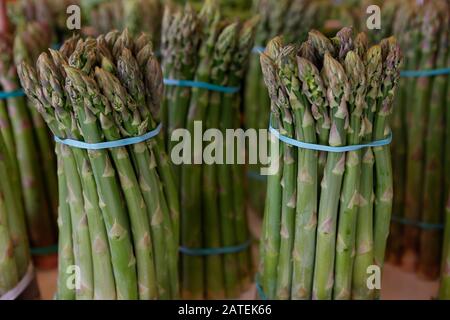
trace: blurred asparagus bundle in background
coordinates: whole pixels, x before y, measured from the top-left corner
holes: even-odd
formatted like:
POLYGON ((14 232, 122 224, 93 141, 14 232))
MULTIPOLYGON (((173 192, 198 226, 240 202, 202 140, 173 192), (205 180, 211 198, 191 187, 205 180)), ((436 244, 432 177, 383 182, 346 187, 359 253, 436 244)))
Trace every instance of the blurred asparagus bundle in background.
POLYGON ((20 178, 14 168, 15 164, 15 155, 11 153, 6 144, 4 137, 4 132, 0 130, 0 236, 0 275, 0 298, 15 287, 28 271, 30 266, 30 252, 25 220, 25 209, 23 205, 20 178))
MULTIPOLYGON (((321 152, 296 147, 279 141, 273 134, 270 140, 272 160, 279 164, 276 174, 268 176, 267 197, 261 244, 260 285, 265 296, 270 299, 373 299, 379 297, 380 291, 367 285, 371 265, 383 267, 385 250, 391 216, 393 181, 389 146, 385 145, 346 152, 321 152)), ((386 139, 390 134, 388 121, 393 108, 394 96, 399 78, 401 55, 397 42, 394 37, 383 39, 380 43, 369 48, 366 34, 360 33, 354 38, 351 28, 343 28, 331 40, 315 30, 309 31, 308 40, 299 45, 285 45, 281 36, 271 40, 261 57, 264 78, 271 100, 271 124, 280 134, 304 142, 335 147, 365 143, 386 139)))
MULTIPOLYGON (((44 256, 54 254, 55 250, 49 250, 56 242, 57 196, 56 161, 54 155, 54 148, 52 139, 41 116, 31 107, 31 103, 22 95, 8 97, 0 102, 0 128, 7 148, 13 161, 12 166, 13 176, 20 177, 23 194, 19 197, 23 202, 31 247, 36 250, 36 264, 43 267, 54 267, 45 261, 44 256)), ((21 90, 15 64, 24 61, 32 62, 37 59, 38 55, 49 47, 51 42, 50 33, 47 26, 38 22, 32 22, 17 30, 17 34, 1 34, 0 39, 1 54, 0 83, 2 90, 7 92, 21 90)))
POLYGON ((392 148, 394 161, 395 185, 392 232, 388 252, 389 261, 402 265, 409 270, 417 270, 423 278, 437 279, 441 265, 442 241, 442 225, 444 221, 445 206, 450 184, 450 83, 448 74, 436 75, 427 75, 422 72, 450 67, 449 40, 450 12, 448 1, 426 1, 422 4, 411 1, 395 1, 397 9, 394 19, 393 28, 405 53, 405 65, 392 125, 395 139, 392 148), (411 75, 409 71, 417 71, 411 75))
MULTIPOLYGON (((249 234, 245 212, 244 181, 244 166, 236 163, 237 158, 246 150, 237 149, 232 164, 222 164, 210 163, 208 159, 203 159, 203 150, 213 148, 225 157, 225 143, 215 136, 210 138, 211 143, 197 147, 190 141, 186 148, 190 150, 193 145, 193 155, 182 155, 194 164, 184 164, 176 167, 176 175, 180 191, 182 207, 181 238, 181 255, 182 294, 183 298, 202 299, 235 298, 251 283, 252 271, 249 243, 249 234), (217 253, 222 249, 242 245, 241 249, 224 254, 217 253), (202 254, 203 248, 211 249, 209 254, 202 254)), ((243 22, 233 22, 222 20, 218 2, 213 0, 207 0, 198 14, 188 3, 185 8, 167 7, 164 16, 162 32, 162 55, 164 76, 172 80, 193 80, 230 88, 241 88, 254 40, 258 20, 254 18, 243 22)), ((173 133, 180 139, 177 129, 186 128, 191 135, 185 139, 193 137, 196 124, 200 124, 203 131, 212 128, 220 130, 225 137, 225 129, 241 128, 239 89, 226 93, 199 87, 166 86, 164 112, 169 149, 172 153, 172 159, 180 154, 179 146, 187 141, 177 143, 171 139, 173 133)))
MULTIPOLYGON (((176 191, 173 187, 171 167, 165 154, 162 137, 157 136, 149 140, 128 146, 96 150, 86 150, 57 143, 59 196, 59 270, 57 299, 169 299, 178 297, 178 205, 176 191), (74 264, 79 268, 80 287, 75 290, 66 285, 74 264)), ((133 38, 126 29, 121 33, 114 31, 96 39, 90 38, 83 40, 73 37, 66 41, 59 51, 51 51, 40 55, 35 68, 25 62, 20 63, 19 70, 22 85, 33 105, 42 115, 53 134, 61 139, 69 138, 90 143, 113 141, 141 135, 158 127, 160 103, 163 93, 162 72, 153 52, 150 37, 145 34, 133 38)))
POLYGON ((162 13, 162 0, 100 0, 96 1, 88 0, 80 0, 83 16, 87 23, 94 29, 94 33, 99 34, 108 32, 115 29, 120 30, 127 28, 132 35, 138 35, 142 32, 146 32, 151 35, 153 44, 158 48, 158 42, 160 38, 160 33, 162 13))
MULTIPOLYGON (((69 36, 73 32, 66 27, 67 14, 66 9, 73 4, 78 5, 80 0, 19 0, 15 1, 9 1, 8 4, 9 17, 11 21, 19 29, 28 23, 33 21, 45 24, 48 28, 47 33, 51 33, 51 39, 52 43, 61 43, 65 37, 69 36)), ((44 35, 47 37, 50 35, 44 35)))

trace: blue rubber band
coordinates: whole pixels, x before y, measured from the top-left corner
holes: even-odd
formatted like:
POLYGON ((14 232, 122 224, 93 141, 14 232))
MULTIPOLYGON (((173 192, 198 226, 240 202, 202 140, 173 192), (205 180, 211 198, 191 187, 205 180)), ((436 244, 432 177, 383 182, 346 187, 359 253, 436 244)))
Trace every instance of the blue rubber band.
POLYGON ((262 46, 255 46, 252 50, 252 52, 256 54, 260 54, 264 52, 266 48, 262 46))
POLYGON ((450 68, 443 68, 439 69, 421 70, 404 70, 400 72, 401 77, 429 77, 450 74, 450 68))
POLYGON ((61 48, 62 44, 60 43, 55 43, 51 45, 51 48, 55 50, 59 50, 61 48))
POLYGON ((218 255, 236 253, 241 252, 245 250, 250 246, 252 240, 248 240, 248 241, 242 244, 234 246, 214 248, 189 248, 181 246, 179 247, 179 251, 184 254, 191 256, 203 256, 218 255))
POLYGON ((165 79, 167 78, 164 79, 164 84, 169 86, 190 87, 206 89, 211 91, 215 91, 225 93, 236 93, 240 91, 240 87, 233 87, 223 86, 212 84, 205 82, 187 80, 165 79))
POLYGON ((391 218, 392 221, 405 225, 408 225, 418 227, 424 230, 442 230, 445 228, 443 224, 435 223, 429 223, 412 220, 404 217, 394 216, 394 214, 391 218))
POLYGON ((288 137, 281 134, 269 124, 269 129, 271 133, 275 135, 279 140, 291 145, 295 146, 299 148, 320 151, 339 153, 343 152, 356 151, 364 148, 371 147, 378 147, 388 145, 392 142, 392 131, 386 139, 375 141, 368 143, 364 144, 352 145, 336 147, 316 144, 302 142, 288 137))
POLYGON ((88 143, 76 140, 68 139, 61 139, 55 136, 54 138, 55 142, 67 145, 73 147, 82 149, 93 150, 97 150, 114 148, 137 144, 148 140, 156 136, 160 133, 163 124, 158 124, 157 128, 145 134, 140 136, 122 139, 114 141, 103 142, 99 143, 88 143))
POLYGON ((25 91, 24 93, 23 89, 17 89, 19 90, 9 91, 1 91, 0 94, 0 99, 6 99, 10 98, 19 97, 25 96, 25 91))
POLYGON ((257 288, 258 296, 259 296, 261 300, 268 300, 267 296, 266 296, 262 287, 259 280, 259 275, 256 275, 255 278, 256 290, 257 288))
POLYGON ((43 256, 58 253, 58 245, 51 245, 53 246, 42 247, 30 248, 30 251, 32 255, 37 256, 43 256))
POLYGON ((267 177, 258 173, 259 172, 252 171, 248 171, 247 174, 248 177, 255 180, 260 181, 266 181, 267 179, 267 177))

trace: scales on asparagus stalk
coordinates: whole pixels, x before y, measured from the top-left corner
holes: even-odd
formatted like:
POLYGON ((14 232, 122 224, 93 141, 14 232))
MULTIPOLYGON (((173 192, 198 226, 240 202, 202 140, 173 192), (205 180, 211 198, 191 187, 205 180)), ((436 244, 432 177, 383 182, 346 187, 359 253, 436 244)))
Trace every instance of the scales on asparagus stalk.
MULTIPOLYGON (((166 180, 167 163, 160 165, 160 160, 167 157, 155 138, 132 145, 96 150, 70 147, 62 143, 57 144, 59 171, 60 205, 59 209, 60 253, 58 299, 169 299, 178 297, 176 218, 177 203, 169 202, 168 186, 173 184, 166 180), (65 287, 66 273, 64 269, 73 261, 82 269, 81 287, 75 292, 65 287)), ((23 88, 56 137, 63 139, 67 138, 90 143, 97 143, 139 136, 156 129, 158 119, 153 116, 158 114, 162 82, 162 77, 156 77, 157 73, 147 78, 143 72, 149 68, 155 70, 155 59, 147 36, 132 38, 126 30, 115 37, 111 34, 94 39, 79 40, 75 38, 69 39, 60 51, 51 51, 51 56, 45 53, 40 56, 35 69, 24 61, 19 68, 23 88)))
MULTIPOLYGON (((280 161, 279 171, 268 177, 268 188, 261 249, 260 284, 265 296, 270 299, 373 299, 379 293, 367 288, 367 267, 375 264, 382 268, 390 219, 392 200, 392 173, 388 145, 360 148, 360 144, 389 139, 390 132, 388 120, 393 108, 393 99, 398 82, 401 57, 395 38, 384 39, 380 44, 367 49, 365 34, 358 34, 355 38, 350 28, 343 28, 334 38, 329 39, 317 31, 310 31, 308 40, 299 45, 286 45, 280 37, 274 38, 261 56, 261 64, 272 105, 272 127, 282 135, 303 142, 333 147, 327 153, 296 146, 280 141, 278 158, 271 161, 280 161), (353 150, 344 153, 339 147, 356 145, 353 150), (296 196, 290 188, 290 183, 297 181, 296 196), (292 257, 287 259, 286 248, 293 248, 292 257), (293 176, 289 168, 293 163, 295 168, 293 176), (292 149, 296 150, 295 158, 292 154, 292 149)), ((277 147, 272 141, 271 148, 277 147)))

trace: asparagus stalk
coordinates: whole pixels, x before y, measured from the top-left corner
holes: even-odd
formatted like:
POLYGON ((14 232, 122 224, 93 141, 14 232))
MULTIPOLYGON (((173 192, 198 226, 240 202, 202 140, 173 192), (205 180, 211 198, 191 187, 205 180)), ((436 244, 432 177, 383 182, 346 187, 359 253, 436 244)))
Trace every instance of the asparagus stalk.
POLYGON ((67 183, 61 156, 60 153, 60 148, 58 145, 56 148, 58 155, 58 188, 59 192, 58 225, 59 229, 58 252, 59 252, 58 259, 58 268, 57 291, 57 299, 62 300, 75 300, 75 291, 69 288, 68 283, 70 275, 67 271, 69 267, 74 265, 73 244, 71 234, 72 236, 72 228, 70 218, 70 208, 68 204, 68 194, 67 183))
MULTIPOLYGON (((352 276, 354 260, 357 219, 358 208, 360 193, 359 188, 361 172, 361 151, 353 151, 346 154, 346 167, 343 183, 339 216, 336 255, 334 298, 339 300, 351 298, 352 284, 352 276)), ((362 135, 361 124, 362 116, 365 105, 366 83, 364 63, 358 55, 353 51, 349 51, 345 57, 344 67, 349 78, 351 88, 351 92, 349 103, 350 121, 350 125, 347 136, 348 144, 352 145, 359 144, 362 135)))
MULTIPOLYGON (((49 205, 45 196, 42 176, 38 166, 38 152, 34 142, 33 129, 31 125, 32 121, 28 111, 23 97, 15 97, 7 99, 7 105, 8 113, 13 133, 14 143, 14 149, 7 151, 11 154, 15 154, 20 172, 20 176, 23 190, 26 214, 30 240, 33 246, 46 246, 54 244, 53 232, 49 210, 49 205)), ((2 55, 2 70, 0 70, 0 83, 5 91, 14 91, 19 89, 18 81, 14 66, 12 52, 12 45, 6 36, 2 36, 0 40, 2 55)))
MULTIPOLYGON (((367 286, 367 271, 369 266, 373 265, 374 261, 374 197, 374 173, 373 169, 375 160, 372 148, 366 148, 362 150, 360 194, 356 234, 355 257, 352 290, 352 299, 373 299, 374 295, 374 291, 367 286)), ((381 48, 378 44, 368 50, 364 57, 364 62, 366 71, 367 91, 365 102, 367 105, 363 114, 363 133, 362 142, 365 143, 372 141, 374 122, 374 114, 376 111, 376 100, 379 95, 380 80, 382 69, 382 61, 381 48)))
MULTIPOLYGON (((202 221, 202 207, 203 199, 201 190, 202 182, 202 166, 198 163, 201 163, 203 158, 202 147, 199 154, 194 146, 194 152, 191 165, 186 165, 182 167, 182 182, 181 199, 184 204, 182 212, 182 246, 201 246, 203 242, 197 240, 197 243, 192 243, 193 239, 189 240, 192 236, 193 228, 198 231, 193 232, 198 235, 201 234, 202 221)), ((202 29, 202 34, 201 45, 199 51, 199 64, 196 71, 195 80, 205 82, 211 82, 210 77, 215 47, 219 31, 220 14, 216 1, 206 1, 199 15, 202 29)), ((207 289, 206 297, 209 299, 216 299, 225 297, 223 278, 222 277, 223 271, 222 260, 220 256, 210 256, 205 259, 206 285, 207 289)), ((208 108, 209 90, 198 88, 192 88, 192 92, 186 126, 190 133, 194 135, 194 127, 195 121, 202 121, 205 117, 208 108)), ((218 221, 213 219, 219 217, 211 217, 205 212, 205 222, 210 221, 208 229, 209 236, 206 237, 209 246, 216 247, 220 247, 220 235, 218 221)), ((183 257, 183 271, 196 266, 203 269, 202 258, 191 257, 187 255, 183 257)))
MULTIPOLYGON (((428 120, 430 95, 431 90, 434 80, 433 76, 432 77, 420 78, 413 84, 418 86, 410 88, 410 92, 415 91, 415 95, 411 95, 410 100, 408 100, 409 112, 407 116, 409 129, 414 126, 414 130, 409 130, 408 135, 408 140, 406 194, 405 212, 408 219, 414 221, 418 221, 421 215, 420 213, 423 203, 423 197, 418 197, 417 194, 423 194, 424 169, 423 165, 424 151, 424 140, 426 124, 428 120)), ((437 46, 436 35, 438 31, 438 13, 433 3, 428 3, 424 6, 423 19, 422 24, 418 32, 421 34, 420 47, 420 55, 418 61, 418 69, 433 69, 435 65, 435 61, 437 46)), ((403 264, 409 269, 415 269, 417 266, 417 253, 419 242, 419 227, 409 225, 404 227, 405 231, 404 239, 405 243, 405 249, 403 257, 403 264)))
MULTIPOLYGON (((280 233, 281 217, 280 212, 282 197, 281 183, 283 168, 283 147, 274 135, 269 135, 270 147, 270 156, 271 166, 277 170, 268 176, 267 191, 271 196, 267 198, 265 221, 265 233, 263 234, 264 256, 264 270, 262 282, 263 289, 268 299, 274 299, 276 295, 277 275, 277 271, 281 238, 280 233)), ((271 49, 270 43, 265 52, 260 57, 262 70, 271 101, 272 126, 279 131, 281 127, 281 117, 279 107, 283 101, 288 100, 284 93, 280 88, 281 85, 278 78, 277 67, 270 54, 275 48, 271 49)))
MULTIPOLYGON (((384 264, 385 251, 389 230, 392 209, 393 189, 393 179, 390 149, 387 145, 382 147, 374 147, 376 180, 375 193, 374 224, 374 263, 382 269, 384 264)), ((387 137, 390 133, 390 129, 388 123, 389 118, 392 112, 394 96, 399 80, 399 69, 402 59, 399 47, 394 37, 381 41, 382 54, 383 56, 383 72, 381 82, 380 91, 382 94, 378 102, 374 123, 373 140, 380 140, 387 137)), ((380 293, 379 289, 376 294, 379 298, 380 293)))
POLYGON ((0 155, 1 159, 0 164, 0 174, 2 178, 0 182, 0 187, 4 196, 5 209, 7 210, 8 230, 13 243, 15 261, 19 278, 23 277, 26 272, 27 272, 30 261, 30 251, 28 245, 28 239, 25 220, 25 213, 22 198, 21 186, 16 168, 13 164, 14 159, 8 151, 8 149, 2 135, 0 133, 0 155))
MULTIPOLYGON (((331 299, 334 280, 333 274, 336 242, 336 230, 338 209, 338 205, 345 166, 346 155, 343 153, 332 153, 328 155, 323 180, 322 179, 318 216, 318 223, 316 257, 313 290, 313 299, 331 299)), ((324 57, 323 77, 327 87, 327 95, 330 108, 331 120, 331 127, 329 141, 329 145, 334 146, 341 146, 346 144, 346 131, 348 124, 348 115, 347 104, 349 93, 349 85, 347 77, 343 68, 328 52, 325 52, 324 57)))
MULTIPOLYGON (((202 232, 206 232, 206 247, 210 247, 209 238, 209 230, 217 216, 218 220, 221 246, 231 246, 236 244, 233 206, 233 199, 227 199, 226 194, 224 199, 222 191, 231 189, 229 180, 227 185, 223 185, 224 181, 221 182, 220 167, 213 164, 208 164, 203 167, 203 183, 206 188, 204 196, 205 228, 202 232)), ((220 85, 227 86, 229 82, 229 75, 233 54, 237 44, 239 25, 238 23, 232 23, 224 28, 218 37, 217 44, 215 48, 211 70, 211 82, 220 85)), ((223 264, 225 297, 229 298, 237 296, 238 292, 238 267, 236 255, 232 254, 225 254, 222 258, 223 264)), ((225 99, 224 94, 219 92, 211 92, 209 98, 209 103, 206 118, 206 128, 219 128, 222 109, 228 107, 222 103, 225 99)), ((223 144, 218 141, 213 141, 205 149, 209 147, 215 146, 216 150, 223 150, 223 144)))
MULTIPOLYGON (((237 50, 233 59, 234 63, 230 65, 230 76, 229 85, 234 86, 240 86, 243 82, 245 74, 254 44, 256 29, 259 19, 257 16, 246 21, 243 25, 239 35, 239 39, 237 45, 237 50)), ((239 245, 249 241, 249 233, 244 201, 246 194, 243 186, 245 170, 244 166, 237 162, 231 166, 232 188, 235 216, 236 240, 239 245)), ((251 248, 238 252, 238 259, 239 275, 241 282, 241 288, 245 290, 246 286, 251 282, 251 270, 252 266, 251 255, 251 248)), ((239 94, 225 96, 224 105, 229 98, 231 107, 228 111, 233 115, 229 124, 223 124, 224 129, 241 127, 240 109, 241 97, 239 94)), ((236 155, 246 152, 238 146, 235 149, 236 155)))
MULTIPOLYGON (((425 171, 424 194, 422 216, 422 222, 433 224, 438 224, 442 222, 443 206, 445 201, 444 196, 445 188, 440 187, 445 185, 443 170, 443 161, 441 149, 444 144, 444 134, 445 116, 445 102, 447 91, 448 76, 444 75, 435 77, 430 98, 429 115, 425 140, 425 171)), ((418 272, 427 279, 436 279, 439 275, 441 248, 440 244, 441 238, 441 231, 436 229, 421 230, 420 240, 418 272)), ((436 67, 445 66, 448 59, 449 36, 448 29, 444 27, 449 25, 449 7, 442 1, 443 7, 440 11, 441 25, 440 38, 436 67)))
POLYGON ((441 279, 439 293, 439 299, 446 300, 450 300, 450 244, 449 246, 450 240, 450 198, 449 196, 447 203, 445 215, 445 228, 443 252, 442 257, 443 257, 442 262, 441 279))

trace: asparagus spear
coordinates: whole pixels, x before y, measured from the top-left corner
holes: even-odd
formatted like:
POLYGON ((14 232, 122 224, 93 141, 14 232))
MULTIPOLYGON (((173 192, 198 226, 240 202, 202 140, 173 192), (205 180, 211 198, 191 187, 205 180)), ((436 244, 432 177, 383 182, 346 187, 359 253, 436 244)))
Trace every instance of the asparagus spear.
MULTIPOLYGON (((176 33, 171 36, 176 37, 176 47, 173 48, 175 56, 174 61, 174 68, 168 76, 173 79, 190 80, 194 77, 197 63, 196 59, 196 55, 199 38, 198 32, 199 24, 198 18, 195 12, 189 4, 187 4, 183 14, 173 31, 176 33)), ((176 129, 185 127, 189 105, 190 95, 190 88, 186 87, 175 87, 171 92, 173 99, 168 107, 168 133, 169 135, 176 129)), ((177 185, 180 185, 179 176, 180 167, 175 167, 176 173, 175 177, 177 181, 177 185)), ((176 142, 168 140, 169 149, 171 151, 176 142)))
MULTIPOLYGON (((191 165, 186 165, 182 167, 182 182, 181 199, 184 204, 182 212, 182 246, 202 245, 201 241, 197 243, 189 243, 193 229, 198 231, 193 232, 198 235, 201 234, 202 220, 202 194, 201 190, 202 182, 202 166, 198 163, 202 162, 203 152, 198 153, 194 146, 194 152, 191 165)), ((210 74, 212 66, 215 46, 219 32, 220 14, 217 1, 206 1, 199 15, 202 33, 201 44, 199 51, 199 64, 196 71, 195 81, 210 82, 210 74)), ((209 299, 216 299, 225 297, 223 278, 222 279, 223 269, 222 260, 220 256, 210 256, 205 259, 205 265, 206 297, 209 299)), ((209 90, 198 88, 192 88, 192 92, 186 126, 190 133, 194 135, 194 127, 195 121, 202 121, 205 117, 208 108, 209 90)), ((214 247, 220 247, 220 235, 218 221, 205 216, 205 223, 209 221, 212 223, 207 227, 209 237, 208 245, 214 247)), ((183 268, 189 269, 191 264, 195 266, 203 267, 200 263, 202 258, 186 256, 183 256, 183 268)))
POLYGON ((70 275, 67 271, 69 267, 74 265, 73 244, 71 234, 72 236, 72 228, 70 218, 70 208, 68 204, 68 193, 66 177, 65 177, 63 164, 59 146, 56 147, 58 155, 58 188, 59 192, 58 225, 59 229, 58 250, 59 253, 58 258, 58 268, 57 291, 57 299, 62 300, 75 300, 75 292, 68 287, 68 283, 70 275))
MULTIPOLYGON (((283 145, 280 146, 278 140, 274 135, 269 135, 270 147, 270 155, 271 166, 277 170, 268 176, 267 191, 271 196, 267 198, 265 220, 265 231, 262 244, 264 247, 264 270, 262 282, 263 289, 268 299, 274 299, 276 295, 277 271, 280 243, 280 232, 281 219, 280 212, 282 197, 281 183, 283 168, 283 145)), ((264 52, 260 57, 262 70, 271 101, 272 126, 276 129, 280 130, 281 126, 281 117, 279 107, 287 98, 285 92, 281 89, 276 65, 270 53, 276 50, 276 48, 271 48, 271 41, 264 52)))
MULTIPOLYGON (((434 79, 432 76, 415 80, 416 87, 409 87, 410 92, 416 91, 408 100, 409 110, 407 116, 409 129, 414 127, 414 130, 409 130, 408 135, 407 172, 405 201, 405 210, 406 216, 409 220, 416 221, 420 220, 420 213, 423 201, 423 197, 418 197, 417 194, 422 194, 423 188, 424 172, 423 168, 424 146, 425 127, 428 120, 428 107, 430 99, 430 94, 434 79)), ((421 35, 420 44, 420 52, 417 69, 433 69, 435 65, 435 61, 437 46, 436 35, 438 31, 438 13, 433 3, 429 2, 424 6, 423 19, 421 26, 418 31, 421 35)), ((405 229, 404 239, 405 247, 403 258, 404 265, 409 269, 417 267, 417 251, 419 243, 419 227, 407 225, 405 229)))
MULTIPOLYGON (((17 268, 16 261, 14 257, 14 249, 12 240, 11 236, 9 232, 8 222, 8 218, 5 203, 5 199, 3 194, 3 190, 0 190, 0 251, 1 255, 0 264, 0 296, 15 287, 15 286, 19 280, 19 276, 17 272, 17 268)), ((4 157, 1 154, 0 157, 4 157)), ((4 161, 1 158, 0 161, 4 161)))
MULTIPOLYGON (((210 238, 210 226, 218 219, 221 246, 231 246, 236 244, 235 235, 235 229, 233 213, 233 203, 232 199, 222 198, 218 188, 221 184, 219 167, 214 164, 208 164, 207 162, 202 171, 203 177, 203 185, 207 188, 204 195, 205 229, 206 247, 211 247, 210 238)), ((229 82, 230 67, 234 51, 236 48, 239 29, 239 23, 232 23, 225 27, 220 34, 218 38, 213 57, 213 61, 211 69, 211 82, 220 85, 227 86, 229 82)), ((225 294, 227 298, 235 297, 238 293, 238 268, 236 256, 232 254, 225 254, 223 257, 223 269, 225 294)), ((225 94, 218 92, 211 92, 209 98, 209 103, 206 118, 206 128, 218 128, 220 124, 221 112, 221 108, 227 108, 223 104, 225 94)), ((214 146, 219 150, 223 148, 223 144, 218 141, 213 141, 204 149, 214 146)), ((230 186, 224 185, 225 190, 231 190, 230 186)))
MULTIPOLYGON (((445 138, 444 133, 445 117, 441 116, 445 113, 445 102, 447 90, 448 75, 435 77, 430 98, 429 115, 425 140, 425 171, 424 194, 422 214, 422 222, 433 224, 438 224, 442 222, 443 206, 445 201, 444 196, 445 188, 440 188, 445 184, 443 170, 443 160, 441 150, 445 138)), ((441 231, 436 229, 429 229, 425 230, 421 230, 420 239, 418 272, 427 279, 436 279, 439 274, 441 247, 440 243, 441 239, 441 231)), ((445 66, 448 60, 449 35, 448 28, 444 27, 449 25, 449 6, 443 2, 438 2, 442 4, 440 10, 441 29, 439 37, 439 49, 436 63, 436 67, 445 66)))
MULTIPOLYGON (((354 262, 356 230, 359 199, 359 188, 361 172, 361 151, 353 151, 346 154, 346 167, 343 183, 339 216, 336 255, 334 298, 339 300, 351 298, 353 262, 354 262)), ((349 51, 345 57, 344 67, 349 78, 351 91, 349 103, 350 121, 350 125, 347 135, 348 144, 352 145, 359 144, 362 135, 361 124, 362 116, 365 106, 366 83, 364 63, 358 55, 353 51, 349 51)))
MULTIPOLYGON (((332 153, 328 155, 324 176, 322 181, 318 215, 318 224, 316 257, 313 290, 313 299, 331 299, 334 280, 333 274, 335 253, 336 239, 335 240, 338 209, 338 205, 345 166, 346 155, 343 153, 332 153)), ((331 127, 329 141, 329 145, 334 146, 341 146, 346 144, 346 131, 348 124, 348 115, 347 104, 349 93, 349 83, 343 67, 331 56, 329 52, 325 52, 324 57, 323 77, 327 87, 327 95, 331 111, 331 127)))
MULTIPOLYGON (((374 291, 367 286, 367 268, 374 264, 374 219, 373 215, 374 211, 374 173, 373 169, 375 160, 372 148, 366 148, 362 150, 361 165, 361 173, 360 194, 356 233, 355 257, 352 288, 352 299, 373 299, 374 295, 374 291)), ((366 107, 364 110, 362 122, 363 130, 362 142, 365 143, 372 141, 374 122, 374 114, 376 111, 376 100, 379 96, 380 79, 382 70, 382 61, 381 48, 378 44, 368 50, 364 57, 364 61, 366 73, 367 89, 367 93, 365 99, 366 107)))
POLYGON ((445 220, 445 230, 443 252, 442 257, 443 257, 442 261, 441 278, 439 293, 439 299, 446 300, 450 299, 450 244, 449 246, 450 240, 450 198, 449 196, 446 207, 445 220))
MULTIPOLYGON (((246 21, 243 25, 239 35, 236 52, 230 67, 230 76, 229 85, 234 86, 240 86, 243 82, 245 74, 254 44, 256 29, 259 19, 257 16, 246 21)), ((236 165, 231 165, 232 188, 235 216, 236 240, 239 245, 249 240, 249 233, 247 219, 245 209, 245 192, 243 184, 243 179, 245 172, 245 167, 236 161, 236 165)), ((251 256, 251 248, 238 253, 239 275, 241 282, 241 289, 245 290, 246 286, 251 282, 251 269, 252 265, 251 256)), ((235 115, 230 117, 232 121, 227 125, 223 124, 223 128, 241 128, 240 110, 241 100, 241 95, 237 94, 233 95, 226 95, 224 103, 226 105, 229 99, 231 106, 230 110, 224 109, 235 115)), ((236 154, 246 152, 237 146, 235 150, 236 154)))
MULTIPOLYGON (((7 100, 7 105, 8 113, 13 132, 14 144, 12 150, 8 150, 10 154, 15 154, 19 168, 24 198, 26 214, 30 240, 33 246, 45 246, 54 244, 53 232, 49 210, 49 206, 45 196, 42 176, 41 172, 38 168, 38 152, 34 141, 33 130, 31 123, 31 118, 26 107, 24 97, 14 97, 7 100)), ((17 75, 15 72, 12 53, 12 45, 7 36, 3 35, 0 39, 2 66, 0 73, 0 83, 5 91, 13 91, 19 88, 17 75)))
MULTIPOLYGON (((374 263, 382 269, 384 263, 386 243, 388 238, 392 207, 393 191, 393 181, 390 148, 386 146, 381 147, 374 147, 376 180, 375 193, 374 224, 374 263)), ((381 96, 378 101, 374 123, 373 140, 380 140, 387 137, 390 133, 390 129, 388 123, 389 118, 392 112, 394 96, 399 80, 399 69, 402 59, 399 47, 394 37, 381 41, 382 54, 383 56, 383 71, 380 88, 381 96)), ((376 294, 380 295, 379 289, 376 294)))

